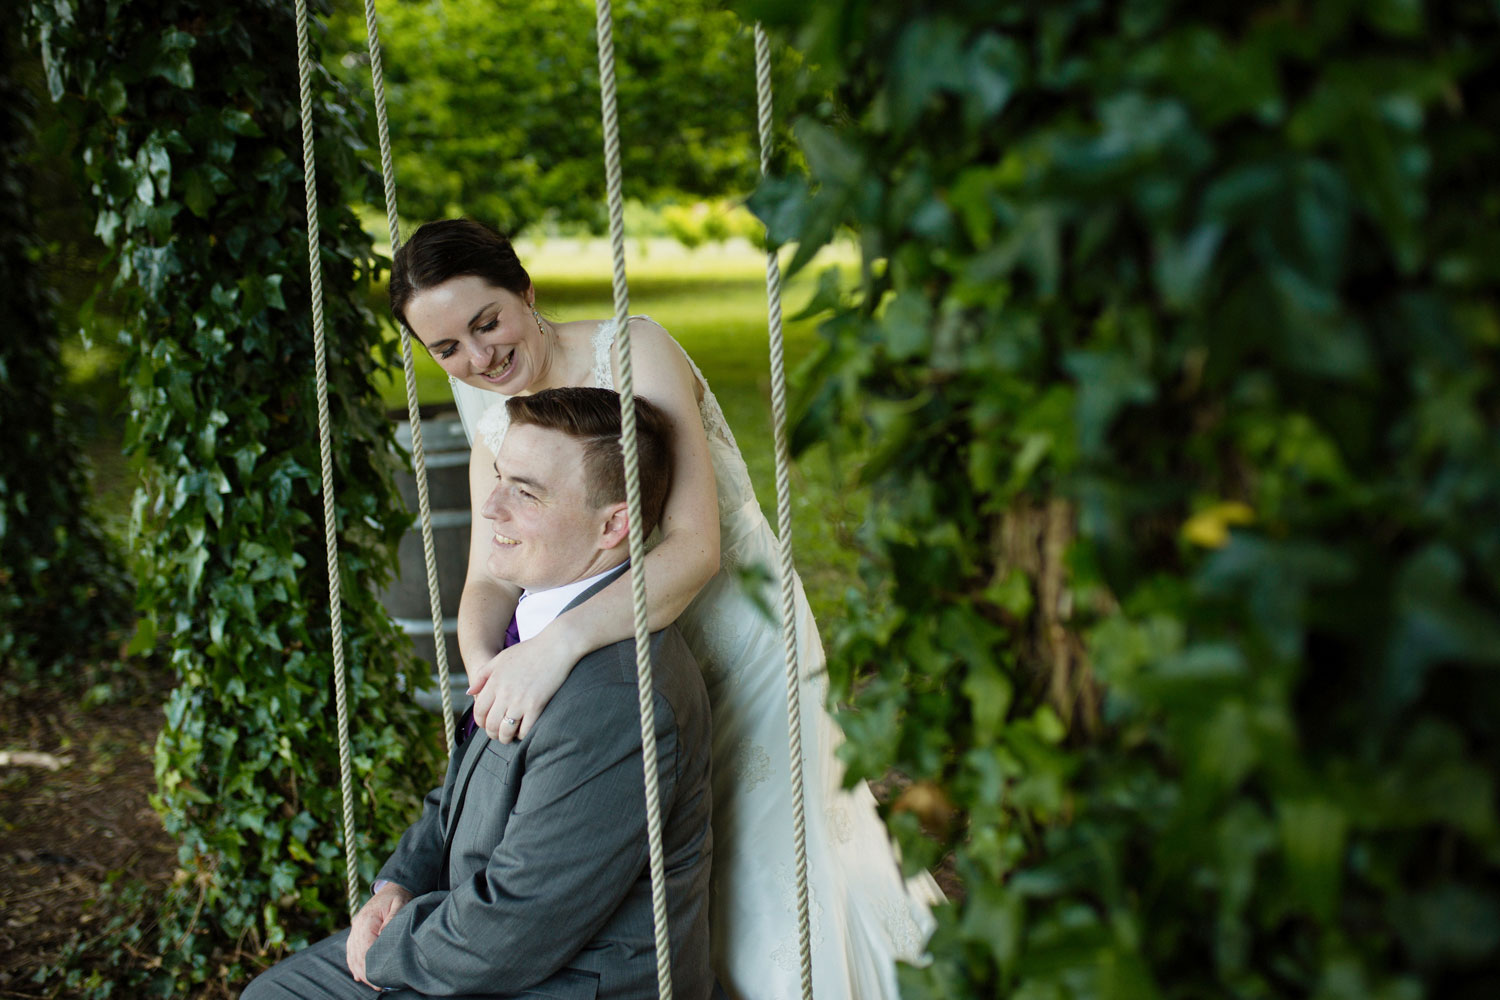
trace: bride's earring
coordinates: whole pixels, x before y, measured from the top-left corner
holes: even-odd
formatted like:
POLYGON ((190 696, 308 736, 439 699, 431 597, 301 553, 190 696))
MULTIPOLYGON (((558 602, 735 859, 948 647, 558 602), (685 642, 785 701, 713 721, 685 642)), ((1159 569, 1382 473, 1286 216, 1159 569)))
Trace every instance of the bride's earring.
POLYGON ((538 311, 534 308, 532 309, 533 315, 538 327, 539 332, 545 339, 546 331, 543 325, 538 311))

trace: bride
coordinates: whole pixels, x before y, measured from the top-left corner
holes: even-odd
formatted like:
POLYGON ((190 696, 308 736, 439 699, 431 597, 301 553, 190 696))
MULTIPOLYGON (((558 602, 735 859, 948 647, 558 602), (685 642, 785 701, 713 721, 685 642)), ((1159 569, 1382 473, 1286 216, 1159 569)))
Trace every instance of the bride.
MULTIPOLYGON (((636 390, 666 412, 674 424, 674 477, 656 542, 645 559, 649 627, 655 631, 676 620, 703 668, 713 709, 714 771, 713 960, 721 985, 739 1000, 790 1000, 801 995, 788 758, 784 655, 779 625, 760 608, 780 606, 774 592, 752 598, 740 581, 740 568, 778 565, 776 540, 755 498, 746 467, 718 404, 698 368, 663 328, 644 317, 628 321, 636 390)), ((489 528, 477 513, 492 488, 494 456, 508 428, 504 397, 564 386, 615 387, 618 358, 615 321, 553 322, 537 312, 534 286, 507 239, 475 221, 449 220, 423 224, 395 254, 390 285, 392 309, 450 376, 472 444, 470 479, 474 516, 469 563, 458 618, 458 636, 479 726, 501 741, 523 738, 573 665, 588 652, 634 634, 629 579, 620 578, 589 602, 589 614, 565 613, 535 637, 507 649, 505 636, 520 590, 485 573, 489 528)), ((933 924, 928 907, 941 898, 929 875, 904 882, 867 786, 843 790, 836 728, 823 707, 826 690, 820 641, 799 580, 796 586, 797 635, 803 674, 801 694, 814 993, 821 1000, 895 998, 895 961, 918 961, 933 924)))

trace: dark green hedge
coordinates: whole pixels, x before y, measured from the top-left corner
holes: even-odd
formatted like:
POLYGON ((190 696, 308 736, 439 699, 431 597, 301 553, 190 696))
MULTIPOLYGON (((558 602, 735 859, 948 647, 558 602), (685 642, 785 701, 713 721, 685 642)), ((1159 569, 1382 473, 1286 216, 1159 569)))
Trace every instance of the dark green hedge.
POLYGON ((16 73, 27 65, 16 22, 7 19, 0 27, 0 196, 0 390, 0 679, 29 682, 41 678, 82 683, 99 675, 99 664, 116 659, 130 615, 129 590, 120 555, 85 510, 89 487, 79 442, 61 407, 62 376, 56 318, 40 265, 46 246, 30 205, 34 176, 31 162, 35 99, 16 73))
POLYGON ((811 172, 765 183, 753 202, 776 242, 801 241, 800 260, 844 226, 858 233, 864 262, 852 296, 829 283, 816 305, 827 344, 810 375, 798 437, 870 454, 863 472, 876 496, 863 536, 865 587, 831 653, 853 777, 875 777, 893 764, 916 782, 894 805, 890 821, 913 865, 952 852, 966 894, 942 913, 931 967, 904 973, 909 996, 1471 998, 1500 995, 1500 840, 1495 799, 1500 753, 1500 259, 1500 35, 1493 3, 1061 3, 742 0, 821 66, 830 102, 796 127, 811 172))
MULTIPOLYGON (((166 703, 166 725, 156 748, 157 807, 179 847, 182 879, 163 907, 156 948, 164 958, 154 986, 167 995, 204 978, 244 979, 239 956, 297 941, 345 919, 326 565, 323 536, 292 5, 267 0, 213 3, 189 0, 30 5, 53 97, 80 132, 85 174, 119 295, 133 307, 126 341, 131 407, 126 439, 147 483, 136 498, 132 527, 140 605, 179 683, 166 703)), ((372 379, 383 334, 360 301, 378 262, 348 204, 378 199, 379 183, 360 162, 357 106, 321 71, 315 85, 322 243, 345 631, 349 663, 359 843, 365 878, 409 821, 442 753, 436 718, 411 706, 401 688, 425 675, 372 594, 392 571, 396 543, 407 522, 392 481, 398 463, 372 379)))

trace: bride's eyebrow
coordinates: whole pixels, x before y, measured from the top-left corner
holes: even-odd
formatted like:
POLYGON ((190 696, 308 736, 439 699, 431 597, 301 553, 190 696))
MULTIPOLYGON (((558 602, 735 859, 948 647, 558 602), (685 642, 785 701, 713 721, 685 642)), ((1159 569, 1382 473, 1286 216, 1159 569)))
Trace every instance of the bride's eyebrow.
POLYGON ((471 330, 477 325, 480 318, 486 311, 498 305, 497 302, 492 301, 479 309, 471 318, 468 322, 468 326, 471 330))

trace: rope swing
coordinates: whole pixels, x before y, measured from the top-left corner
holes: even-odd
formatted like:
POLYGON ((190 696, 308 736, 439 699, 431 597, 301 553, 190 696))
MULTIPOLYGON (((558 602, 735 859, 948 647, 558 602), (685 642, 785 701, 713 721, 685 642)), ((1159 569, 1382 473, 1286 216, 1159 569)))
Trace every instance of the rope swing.
MULTIPOLYGON (((800 664, 795 625, 795 571, 791 539, 790 464, 786 430, 786 396, 779 263, 776 250, 768 245, 766 260, 772 415, 780 568, 782 631, 786 663, 789 756, 794 844, 794 860, 801 982, 804 1000, 813 999, 810 921, 800 700, 800 664)), ((754 29, 761 176, 769 174, 772 140, 772 101, 769 44, 762 26, 758 22, 754 29)))
POLYGON ((667 912, 654 719, 654 685, 647 620, 644 536, 642 531, 632 363, 628 325, 629 307, 625 265, 622 183, 619 142, 611 0, 596 0, 602 123, 613 267, 612 289, 615 308, 616 343, 619 351, 619 391, 622 425, 622 448, 625 470, 640 717, 659 998, 669 1000, 673 996, 667 912))
MULTIPOLYGON (((412 436, 412 455, 417 491, 422 540, 445 736, 450 755, 455 744, 455 725, 435 551, 431 520, 431 512, 411 334, 405 323, 398 323, 401 345, 409 424, 412 436)), ((384 194, 392 256, 400 245, 394 171, 391 151, 376 14, 373 0, 365 0, 364 5, 384 194)))
POLYGON ((303 158, 308 224, 309 262, 319 436, 333 656, 346 869, 347 902, 351 920, 358 907, 359 888, 355 845, 346 674, 342 625, 341 592, 333 485, 331 436, 328 399, 319 223, 311 103, 310 64, 306 0, 296 0, 296 20, 303 158))
MULTIPOLYGON (((642 523, 624 241, 623 202, 611 0, 596 0, 602 127, 613 268, 612 280, 622 426, 641 733, 659 997, 673 997, 654 710, 654 686, 647 612, 642 523)), ((782 631, 786 662, 788 732, 799 953, 803 999, 812 1000, 812 968, 802 742, 799 654, 795 626, 795 591, 786 418, 786 389, 779 265, 775 249, 767 249, 766 266, 772 411, 780 565, 782 631)), ((354 825, 347 692, 332 467, 313 134, 306 0, 296 0, 296 19, 321 465, 328 567, 348 904, 352 919, 359 893, 354 825)), ((421 528, 447 746, 454 746, 454 724, 411 336, 404 324, 399 325, 421 528)), ((395 184, 374 0, 364 0, 383 184, 392 253, 399 247, 395 184)), ((772 104, 769 43, 759 23, 754 30, 761 175, 769 173, 772 141, 772 104)))

